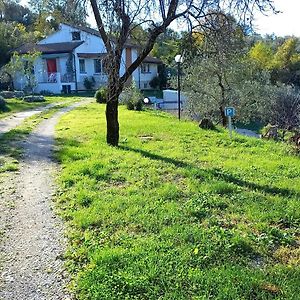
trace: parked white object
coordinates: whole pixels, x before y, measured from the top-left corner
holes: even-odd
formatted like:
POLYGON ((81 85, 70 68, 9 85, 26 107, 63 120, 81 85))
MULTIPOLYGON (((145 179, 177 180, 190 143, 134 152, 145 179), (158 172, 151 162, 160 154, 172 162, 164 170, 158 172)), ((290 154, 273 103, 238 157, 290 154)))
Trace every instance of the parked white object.
MULTIPOLYGON (((165 110, 177 110, 178 108, 178 91, 174 90, 163 90, 163 103, 161 104, 161 108, 165 110)), ((186 101, 186 99, 185 95, 181 92, 180 97, 181 95, 181 109, 184 109, 186 101)))

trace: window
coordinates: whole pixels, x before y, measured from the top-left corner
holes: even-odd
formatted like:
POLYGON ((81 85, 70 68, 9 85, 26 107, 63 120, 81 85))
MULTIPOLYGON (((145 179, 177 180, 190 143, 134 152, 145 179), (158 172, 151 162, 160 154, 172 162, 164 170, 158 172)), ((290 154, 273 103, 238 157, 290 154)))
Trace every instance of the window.
POLYGON ((73 41, 77 40, 81 40, 80 33, 79 31, 75 31, 77 32, 72 32, 72 39, 73 41))
POLYGON ((102 67, 101 60, 99 59, 94 59, 94 73, 97 74, 101 74, 102 72, 102 67))
POLYGON ((84 73, 86 73, 85 66, 85 60, 83 59, 79 59, 79 69, 81 74, 84 73))
POLYGON ((145 63, 141 65, 141 73, 150 73, 150 64, 145 64, 145 63))

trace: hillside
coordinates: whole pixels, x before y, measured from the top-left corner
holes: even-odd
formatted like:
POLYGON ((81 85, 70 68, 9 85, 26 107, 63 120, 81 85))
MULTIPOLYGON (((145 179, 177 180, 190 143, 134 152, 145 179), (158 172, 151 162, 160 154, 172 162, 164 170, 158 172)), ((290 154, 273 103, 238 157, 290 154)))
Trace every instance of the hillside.
POLYGON ((67 255, 69 269, 74 276, 73 287, 80 299, 285 299, 297 299, 300 292, 299 208, 300 184, 300 158, 293 155, 287 145, 238 136, 231 141, 224 130, 210 131, 200 130, 196 124, 188 121, 179 123, 176 118, 163 113, 127 111, 124 107, 120 107, 121 141, 119 149, 106 146, 104 105, 91 104, 86 108, 80 108, 63 117, 57 128, 58 158, 62 165, 62 173, 58 179, 61 189, 56 199, 61 213, 68 222, 70 246, 67 255))

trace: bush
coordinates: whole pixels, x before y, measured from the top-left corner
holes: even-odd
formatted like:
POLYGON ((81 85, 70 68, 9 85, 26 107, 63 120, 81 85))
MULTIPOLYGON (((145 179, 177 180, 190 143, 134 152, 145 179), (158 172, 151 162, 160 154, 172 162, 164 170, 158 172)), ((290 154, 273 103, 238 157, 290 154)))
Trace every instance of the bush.
POLYGON ((126 105, 128 110, 134 110, 141 111, 143 108, 143 97, 142 93, 138 90, 134 82, 134 80, 131 85, 131 86, 125 88, 123 92, 120 97, 120 103, 126 105))
POLYGON ((300 94, 295 88, 289 87, 281 87, 270 106, 268 109, 269 110, 270 118, 269 123, 276 125, 280 129, 287 131, 291 131, 295 129, 299 129, 300 125, 300 94))
POLYGON ((160 78, 157 76, 156 76, 152 78, 149 83, 150 87, 154 89, 159 88, 160 84, 160 78))
POLYGON ((23 91, 14 91, 14 94, 15 98, 19 99, 23 99, 25 95, 23 91))
POLYGON ((1 96, 0 97, 0 111, 5 111, 7 109, 6 104, 6 103, 5 99, 1 96))
POLYGON ((1 93, 0 91, 0 96, 1 96, 6 99, 14 98, 15 94, 14 96, 14 92, 10 91, 2 91, 1 93))
POLYGON ((48 96, 54 95, 54 93, 48 90, 41 90, 40 93, 41 95, 48 96))
POLYGON ((84 78, 84 83, 83 83, 85 88, 87 89, 85 90, 92 90, 95 84, 95 80, 94 77, 91 77, 90 79, 87 77, 84 78))
POLYGON ((42 96, 37 96, 31 95, 33 96, 28 96, 24 97, 24 101, 27 102, 44 102, 45 100, 44 96, 40 95, 42 96))
POLYGON ((107 101, 107 97, 108 91, 106 87, 101 87, 100 89, 96 91, 95 96, 97 104, 98 103, 106 103, 107 101))

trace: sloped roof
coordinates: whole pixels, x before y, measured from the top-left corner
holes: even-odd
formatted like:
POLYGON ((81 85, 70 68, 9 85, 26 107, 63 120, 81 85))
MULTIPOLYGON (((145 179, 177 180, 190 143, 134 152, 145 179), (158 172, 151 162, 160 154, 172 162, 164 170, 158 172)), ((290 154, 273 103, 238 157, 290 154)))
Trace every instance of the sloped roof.
POLYGON ((83 41, 78 41, 80 42, 64 42, 60 43, 40 44, 28 43, 21 46, 13 50, 15 51, 12 52, 17 52, 20 54, 24 54, 35 51, 40 52, 43 54, 51 54, 64 53, 68 53, 72 52, 72 51, 83 43, 83 41))
MULTIPOLYGON (((64 23, 60 23, 71 27, 72 27, 78 30, 83 31, 101 38, 101 36, 98 30, 90 28, 90 27, 79 25, 75 25, 65 22, 64 23)), ((141 47, 132 41, 133 40, 128 39, 125 44, 126 47, 129 48, 139 48, 141 47)), ((115 38, 111 36, 111 40, 114 41, 115 39, 115 38)))
POLYGON ((161 64, 163 63, 160 59, 155 57, 149 56, 148 56, 142 61, 145 63, 161 64))
POLYGON ((79 53, 76 55, 80 58, 103 58, 107 56, 107 53, 79 53))

